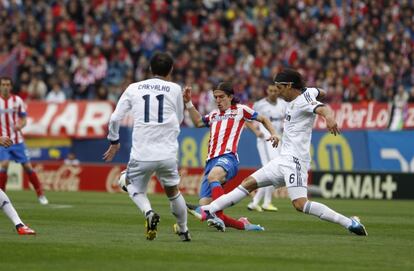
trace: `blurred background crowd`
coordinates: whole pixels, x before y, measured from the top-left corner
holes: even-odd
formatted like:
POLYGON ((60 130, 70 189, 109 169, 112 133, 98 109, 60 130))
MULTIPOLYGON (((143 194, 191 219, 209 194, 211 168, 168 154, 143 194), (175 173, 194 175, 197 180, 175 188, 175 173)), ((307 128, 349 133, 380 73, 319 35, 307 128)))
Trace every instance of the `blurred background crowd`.
POLYGON ((91 99, 116 101, 128 84, 149 77, 148 61, 155 50, 166 50, 176 58, 173 80, 182 85, 192 85, 194 92, 194 102, 203 114, 210 110, 212 99, 210 90, 219 81, 232 79, 238 96, 242 102, 253 102, 264 96, 266 87, 272 80, 272 75, 287 65, 300 70, 305 76, 308 86, 317 86, 328 90, 328 102, 358 102, 381 101, 414 102, 414 0, 380 0, 362 1, 340 0, 278 0, 237 1, 203 0, 194 1, 160 0, 93 0, 89 1, 71 0, 38 1, 34 0, 0 0, 0 73, 12 75, 15 82, 14 91, 26 100, 43 100, 59 102, 69 99, 91 99))

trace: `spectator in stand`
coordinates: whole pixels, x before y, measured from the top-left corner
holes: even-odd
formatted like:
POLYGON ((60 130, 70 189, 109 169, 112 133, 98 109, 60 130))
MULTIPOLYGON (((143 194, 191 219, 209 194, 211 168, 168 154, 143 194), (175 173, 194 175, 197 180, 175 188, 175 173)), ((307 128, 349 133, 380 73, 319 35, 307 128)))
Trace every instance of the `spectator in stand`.
POLYGON ((74 93, 74 98, 77 99, 90 99, 93 95, 94 85, 96 81, 94 75, 84 66, 80 66, 76 73, 75 72, 74 81, 75 86, 74 93))
POLYGON ((47 86, 45 82, 42 79, 40 74, 35 74, 30 81, 28 87, 27 86, 28 95, 28 99, 33 100, 42 100, 45 98, 47 91, 47 86))
MULTIPOLYGON (((209 89, 202 86, 207 81, 212 84, 236 78, 237 95, 251 103, 263 97, 263 82, 271 81, 271 76, 285 66, 299 69, 309 85, 321 85, 334 96, 333 101, 366 102, 371 100, 391 102, 400 84, 407 90, 413 87, 414 48, 412 22, 414 11, 414 1, 277 1, 266 0, 252 1, 125 1, 121 0, 105 1, 77 1, 0 1, 0 44, 2 55, 9 55, 17 52, 17 79, 25 72, 32 79, 40 66, 43 79, 50 90, 49 77, 56 77, 63 70, 67 73, 72 84, 84 59, 88 59, 87 68, 93 74, 95 82, 100 82, 110 90, 109 99, 117 99, 120 95, 110 89, 123 89, 126 66, 134 71, 131 82, 148 78, 149 74, 148 65, 149 56, 158 49, 171 51, 177 58, 173 80, 184 84, 189 83, 200 90, 200 97, 209 89), (338 88, 338 79, 343 86, 342 91, 332 89, 338 88), (187 77, 189 69, 194 77, 187 77)), ((76 99, 93 99, 96 95, 81 95, 77 90, 76 99)), ((22 83, 16 82, 19 90, 22 83)))
POLYGON ((414 86, 412 87, 411 88, 410 93, 408 101, 408 103, 414 103, 414 86))
POLYGON ((50 103, 62 103, 66 101, 66 97, 60 85, 60 84, 55 81, 55 82, 52 83, 52 88, 46 96, 46 101, 50 103))
POLYGON ((94 77, 95 82, 99 82, 106 76, 107 72, 107 61, 105 58, 101 53, 100 49, 97 45, 92 48, 92 52, 90 56, 86 58, 86 67, 88 70, 94 77))

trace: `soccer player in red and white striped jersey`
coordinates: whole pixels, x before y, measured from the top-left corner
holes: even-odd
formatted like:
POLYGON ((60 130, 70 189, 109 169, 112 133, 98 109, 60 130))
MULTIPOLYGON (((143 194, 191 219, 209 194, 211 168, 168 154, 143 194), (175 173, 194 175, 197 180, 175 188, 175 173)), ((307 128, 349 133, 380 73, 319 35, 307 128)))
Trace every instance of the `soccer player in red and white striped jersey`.
POLYGON ((9 161, 12 160, 23 165, 24 171, 28 174, 29 179, 35 190, 39 200, 42 205, 48 204, 48 201, 44 194, 42 187, 37 175, 34 171, 28 156, 26 154, 26 148, 21 130, 26 124, 26 114, 25 105, 21 98, 15 95, 11 94, 12 84, 12 80, 7 77, 0 77, 0 136, 4 136, 8 137, 13 141, 13 145, 7 148, 0 146, 0 161, 1 165, 0 172, 0 189, 5 190, 7 179, 7 173, 9 161))
MULTIPOLYGON (((191 101, 191 87, 184 88, 184 100, 187 109, 193 122, 196 127, 210 127, 210 136, 207 161, 200 191, 200 205, 204 205, 221 196, 224 192, 222 184, 236 176, 238 169, 238 164, 237 149, 242 129, 245 123, 254 120, 263 124, 270 134, 268 140, 272 142, 274 146, 277 146, 278 138, 274 129, 270 121, 267 117, 261 115, 247 106, 238 103, 234 96, 234 91, 231 83, 227 82, 221 82, 213 93, 218 109, 214 110, 203 118, 195 108, 191 101)), ((264 230, 258 225, 251 224, 246 218, 236 220, 221 213, 218 216, 224 221, 225 225, 242 230, 264 230)))

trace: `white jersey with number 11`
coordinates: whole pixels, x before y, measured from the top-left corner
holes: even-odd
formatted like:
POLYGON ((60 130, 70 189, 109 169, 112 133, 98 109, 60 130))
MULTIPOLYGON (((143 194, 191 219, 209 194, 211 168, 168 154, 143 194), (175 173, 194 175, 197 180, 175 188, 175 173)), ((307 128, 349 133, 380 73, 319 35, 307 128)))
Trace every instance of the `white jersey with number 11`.
POLYGON ((130 158, 137 161, 161 161, 177 157, 178 149, 178 142, 177 138, 180 131, 180 124, 183 119, 183 113, 184 109, 182 93, 182 89, 178 84, 157 78, 153 78, 129 85, 122 95, 110 119, 108 140, 114 141, 119 139, 119 128, 120 122, 129 111, 132 114, 134 121, 132 136, 132 146, 130 158))

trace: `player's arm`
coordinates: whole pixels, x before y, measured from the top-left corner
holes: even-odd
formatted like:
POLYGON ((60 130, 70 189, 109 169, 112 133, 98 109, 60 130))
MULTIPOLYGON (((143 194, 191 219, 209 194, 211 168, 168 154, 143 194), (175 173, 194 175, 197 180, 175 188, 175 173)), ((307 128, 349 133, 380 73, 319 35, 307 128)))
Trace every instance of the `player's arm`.
POLYGON ((183 94, 183 98, 185 105, 186 108, 189 113, 191 119, 194 125, 198 128, 205 127, 206 125, 203 120, 201 115, 192 103, 191 98, 191 90, 192 90, 190 86, 185 86, 183 94))
POLYGON ((4 136, 0 136, 0 146, 6 147, 10 147, 13 143, 13 141, 8 137, 4 136))
POLYGON ((328 106, 322 105, 318 105, 314 110, 315 113, 321 116, 325 119, 327 125, 327 129, 333 134, 335 135, 340 134, 340 129, 339 131, 338 125, 334 118, 333 112, 328 106))
POLYGON ((21 129, 25 127, 27 123, 27 119, 26 115, 21 115, 18 119, 16 124, 15 125, 15 131, 21 131, 21 129))
POLYGON ((278 143, 279 143, 279 139, 275 130, 270 120, 266 117, 262 115, 258 115, 256 119, 256 121, 257 121, 263 124, 265 128, 269 131, 270 135, 270 136, 267 140, 267 141, 271 141, 273 147, 277 147, 278 143))
POLYGON ((256 124, 256 122, 245 122, 246 127, 252 131, 256 136, 256 137, 261 138, 265 137, 264 136, 264 135, 260 130, 259 128, 256 124))
POLYGON ((20 131, 26 126, 27 122, 27 117, 26 106, 21 98, 18 98, 18 118, 16 122, 14 127, 15 131, 20 131))
POLYGON ((109 130, 107 138, 110 142, 110 145, 106 152, 103 155, 103 159, 107 162, 112 161, 114 157, 120 148, 119 137, 119 133, 120 123, 127 113, 131 108, 131 104, 128 95, 128 88, 122 95, 115 109, 110 118, 108 131, 109 130))
POLYGON ((315 88, 318 90, 318 94, 316 98, 318 100, 320 100, 326 97, 326 91, 320 88, 315 88))

